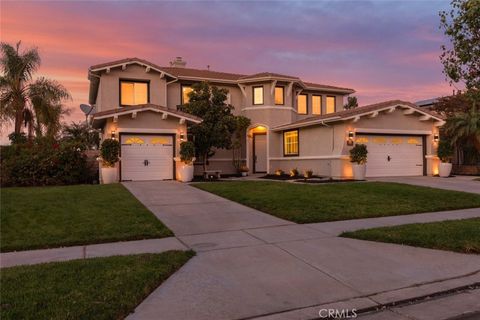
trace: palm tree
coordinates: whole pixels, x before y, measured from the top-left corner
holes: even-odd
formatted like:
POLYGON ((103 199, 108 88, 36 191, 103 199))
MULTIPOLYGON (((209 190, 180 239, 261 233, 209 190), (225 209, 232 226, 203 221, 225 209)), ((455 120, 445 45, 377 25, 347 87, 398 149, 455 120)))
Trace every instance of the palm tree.
POLYGON ((66 100, 71 98, 66 88, 57 82, 43 77, 33 80, 33 75, 39 68, 41 61, 37 48, 30 49, 20 52, 20 41, 14 47, 6 43, 0 43, 0 50, 2 54, 0 61, 0 66, 2 70, 2 74, 0 77, 0 120, 9 122, 14 121, 14 134, 20 134, 24 125, 28 128, 28 135, 31 139, 34 133, 38 136, 46 135, 52 137, 56 135, 61 128, 60 121, 63 115, 69 112, 63 108, 62 103, 66 100))
POLYGON ((475 104, 474 104, 468 112, 459 112, 448 118, 444 128, 445 132, 450 138, 452 144, 456 144, 462 141, 468 140, 472 142, 476 149, 480 152, 480 113, 478 109, 475 104))

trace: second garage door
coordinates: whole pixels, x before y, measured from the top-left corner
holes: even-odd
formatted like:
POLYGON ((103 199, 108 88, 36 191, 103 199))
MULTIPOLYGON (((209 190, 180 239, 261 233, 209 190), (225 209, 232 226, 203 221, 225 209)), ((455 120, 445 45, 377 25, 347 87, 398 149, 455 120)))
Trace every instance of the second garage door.
POLYGON ((173 136, 159 135, 121 135, 121 180, 128 180, 136 181, 147 180, 164 180, 173 179, 173 159, 174 155, 173 140, 173 136))
POLYGON ((361 143, 367 145, 368 155, 366 175, 368 177, 397 176, 419 176, 423 175, 424 169, 424 161, 423 140, 421 136, 406 136, 357 134, 355 143, 361 143))

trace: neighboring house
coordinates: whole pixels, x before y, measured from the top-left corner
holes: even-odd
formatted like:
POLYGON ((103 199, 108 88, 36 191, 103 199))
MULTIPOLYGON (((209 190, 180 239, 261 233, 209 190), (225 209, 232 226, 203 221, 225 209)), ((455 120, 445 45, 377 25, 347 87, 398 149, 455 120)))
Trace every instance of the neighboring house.
MULTIPOLYGON (((90 90, 89 101, 96 109, 91 118, 93 126, 102 130, 104 138, 115 137, 121 141, 121 161, 119 165, 120 180, 140 180, 173 179, 175 175, 174 156, 178 155, 179 143, 187 138, 187 131, 189 123, 199 123, 201 119, 179 111, 178 107, 187 102, 193 84, 200 81, 207 81, 219 87, 228 89, 228 102, 235 107, 234 113, 251 119, 251 125, 246 132, 243 151, 244 160, 252 173, 265 172, 273 173, 277 168, 286 171, 296 167, 300 171, 311 169, 315 174, 340 178, 347 178, 353 176, 348 154, 354 143, 365 143, 368 147, 367 176, 412 175, 424 175, 436 173, 434 150, 439 128, 444 122, 438 116, 411 103, 397 100, 361 107, 351 110, 343 110, 345 97, 353 93, 352 89, 306 82, 297 77, 265 72, 251 75, 245 75, 186 68, 183 60, 178 57, 166 68, 138 58, 130 58, 92 66, 89 70, 90 90)), ((234 173, 231 150, 218 150, 209 161, 208 168, 220 170, 224 173, 234 173)), ((196 166, 196 173, 201 175, 201 166, 196 166)))

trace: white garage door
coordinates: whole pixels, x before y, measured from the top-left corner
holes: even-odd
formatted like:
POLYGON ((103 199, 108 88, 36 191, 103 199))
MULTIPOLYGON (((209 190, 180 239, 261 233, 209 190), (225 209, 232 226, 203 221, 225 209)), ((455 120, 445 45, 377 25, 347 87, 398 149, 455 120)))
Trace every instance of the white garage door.
POLYGON ((419 176, 423 175, 423 140, 421 136, 405 136, 377 135, 357 134, 356 139, 356 143, 361 143, 367 145, 368 154, 367 159, 367 164, 366 177, 396 176, 419 176))
POLYGON ((121 135, 121 166, 122 180, 131 180, 135 181, 148 180, 160 180, 173 179, 173 159, 174 155, 173 148, 173 137, 162 135, 121 135))

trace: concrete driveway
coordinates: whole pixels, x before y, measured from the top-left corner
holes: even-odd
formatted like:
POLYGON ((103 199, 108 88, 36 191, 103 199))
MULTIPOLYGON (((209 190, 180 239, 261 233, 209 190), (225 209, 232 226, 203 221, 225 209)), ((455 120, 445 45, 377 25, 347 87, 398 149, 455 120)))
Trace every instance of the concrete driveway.
POLYGON ((374 181, 393 182, 409 184, 450 190, 467 192, 480 194, 480 181, 472 180, 479 177, 467 176, 457 176, 453 177, 445 178, 426 176, 417 176, 415 177, 391 177, 369 178, 368 181, 374 181))
POLYGON ((317 317, 320 308, 330 306, 361 309, 413 298, 480 282, 480 256, 463 254, 335 237, 335 233, 327 232, 320 224, 308 225, 298 225, 231 202, 187 185, 174 182, 137 182, 125 183, 126 187, 176 233, 178 239, 197 252, 196 256, 145 299, 127 319, 270 319, 309 319, 317 317))

